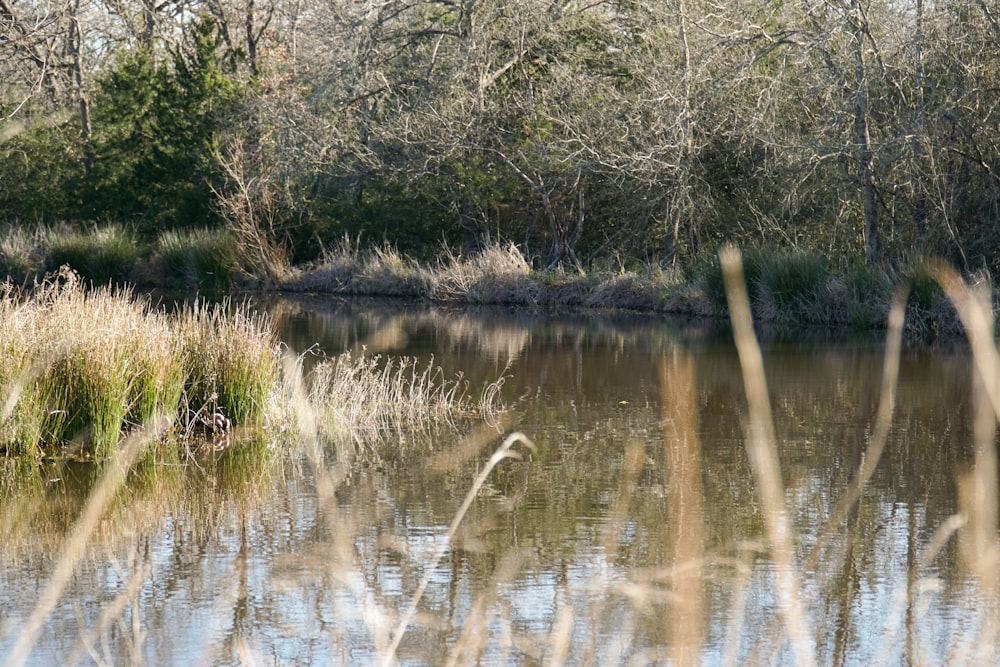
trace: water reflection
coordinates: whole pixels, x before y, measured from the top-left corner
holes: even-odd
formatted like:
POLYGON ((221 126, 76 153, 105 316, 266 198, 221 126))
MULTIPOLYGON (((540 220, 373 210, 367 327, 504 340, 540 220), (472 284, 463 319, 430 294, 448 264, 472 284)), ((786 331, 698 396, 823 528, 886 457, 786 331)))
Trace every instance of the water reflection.
MULTIPOLYGON (((783 664, 791 661, 780 621, 761 511, 742 440, 746 401, 735 352, 714 326, 641 317, 563 316, 516 310, 445 310, 325 300, 267 302, 291 350, 362 350, 428 357, 478 388, 505 372, 504 396, 511 410, 501 428, 480 426, 442 441, 409 442, 376 468, 352 471, 330 494, 302 451, 288 453, 262 473, 216 466, 201 472, 161 465, 148 483, 134 485, 104 521, 32 657, 35 665, 72 658, 158 664, 358 664, 378 661, 480 466, 508 430, 523 430, 539 448, 530 460, 505 462, 494 471, 433 577, 397 654, 405 664, 534 664, 538 663, 783 664)), ((996 621, 993 573, 978 568, 976 555, 996 538, 995 522, 964 524, 954 516, 976 498, 977 445, 990 437, 976 429, 971 375, 964 353, 908 353, 902 360, 896 415, 883 459, 852 513, 821 541, 819 533, 861 459, 878 405, 881 346, 813 341, 806 345, 774 344, 764 350, 787 504, 793 522, 810 629, 821 664, 937 664, 964 656, 996 662, 996 644, 976 644, 982 626, 996 621)), ((0 655, 6 655, 45 580, 89 482, 61 471, 6 485, 0 515, 0 655)))

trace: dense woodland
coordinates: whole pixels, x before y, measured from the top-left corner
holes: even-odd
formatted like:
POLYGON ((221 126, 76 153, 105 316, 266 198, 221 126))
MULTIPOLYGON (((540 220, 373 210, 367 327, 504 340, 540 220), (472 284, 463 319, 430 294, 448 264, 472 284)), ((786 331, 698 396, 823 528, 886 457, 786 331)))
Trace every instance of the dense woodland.
POLYGON ((996 227, 1000 217, 1000 7, 994 0, 746 0, 562 1, 534 0, 0 0, 0 222, 12 225, 118 223, 149 237, 172 229, 229 226, 245 242, 293 262, 311 261, 342 237, 391 244, 416 257, 430 257, 446 245, 472 250, 497 241, 515 242, 537 267, 585 268, 596 260, 687 263, 730 239, 746 246, 805 249, 847 263, 887 264, 940 255, 965 270, 1000 269, 996 227))

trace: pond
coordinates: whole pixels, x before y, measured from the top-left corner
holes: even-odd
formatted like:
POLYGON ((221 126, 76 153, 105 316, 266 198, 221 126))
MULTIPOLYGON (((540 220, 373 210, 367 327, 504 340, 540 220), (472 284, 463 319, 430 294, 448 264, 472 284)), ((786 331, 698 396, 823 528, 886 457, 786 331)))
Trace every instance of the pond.
MULTIPOLYGON (((392 645, 412 600, 420 598, 395 651, 402 664, 794 664, 803 644, 821 665, 984 663, 998 661, 996 574, 983 564, 995 537, 995 521, 969 513, 975 464, 972 375, 966 351, 904 350, 892 427, 882 458, 860 497, 841 517, 835 509, 866 453, 879 405, 884 346, 877 337, 850 341, 819 330, 773 335, 763 349, 787 519, 792 529, 792 569, 784 568, 768 544, 768 521, 744 443, 747 405, 736 349, 719 324, 622 315, 462 309, 328 299, 278 299, 259 302, 272 314, 290 350, 418 356, 464 378, 473 393, 501 378, 505 414, 461 430, 393 444, 382 457, 346 470, 331 462, 317 468, 303 450, 290 452, 263 471, 232 462, 209 469, 161 465, 112 506, 89 541, 60 600, 42 626, 26 664, 378 664, 392 645), (449 540, 449 527, 491 453, 514 431, 532 442, 512 445, 522 457, 498 462, 449 540), (808 635, 790 643, 781 578, 790 573, 808 635)), ((71 464, 26 489, 10 483, 0 511, 0 656, 8 657, 49 578, 93 482, 92 469, 71 464)))

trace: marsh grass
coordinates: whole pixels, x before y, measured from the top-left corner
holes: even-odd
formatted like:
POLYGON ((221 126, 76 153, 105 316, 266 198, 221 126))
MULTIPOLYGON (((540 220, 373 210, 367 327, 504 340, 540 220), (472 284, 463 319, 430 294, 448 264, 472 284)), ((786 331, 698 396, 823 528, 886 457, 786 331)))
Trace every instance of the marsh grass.
POLYGON ((106 225, 91 229, 57 229, 47 236, 44 271, 53 272, 65 265, 71 266, 84 279, 96 285, 125 282, 143 254, 143 249, 133 234, 120 225, 106 225))
POLYGON ((387 244, 375 248, 365 256, 365 260, 361 264, 361 270, 353 279, 353 288, 355 293, 363 295, 398 296, 410 296, 424 292, 426 288, 426 272, 414 261, 387 244))
POLYGON ((389 245, 378 246, 368 251, 362 251, 358 243, 345 236, 333 247, 325 252, 321 260, 313 265, 291 272, 282 284, 283 289, 300 292, 315 292, 404 297, 415 297, 426 293, 428 272, 420 267, 416 262, 389 245))
POLYGON ((185 307, 176 320, 186 378, 186 408, 202 414, 211 414, 220 409, 230 419, 239 424, 261 425, 264 421, 266 408, 278 382, 278 350, 274 331, 266 317, 244 305, 234 306, 228 302, 211 305, 199 300, 185 307))
MULTIPOLYGON (((43 275, 67 264, 94 285, 117 283, 218 291, 235 286, 262 286, 296 292, 409 298, 447 303, 596 308, 668 313, 715 318, 726 318, 728 309, 721 267, 716 253, 706 253, 684 266, 671 268, 612 260, 595 260, 584 272, 538 271, 515 243, 494 244, 467 256, 444 246, 433 263, 420 263, 387 243, 364 249, 359 240, 343 237, 310 266, 289 266, 284 258, 262 261, 257 248, 231 229, 169 230, 153 240, 139 238, 122 225, 111 225, 81 228, 58 224, 28 232, 20 225, 0 229, 0 275, 15 283, 40 280, 43 275)), ((928 272, 929 259, 915 256, 877 267, 857 263, 835 266, 821 253, 806 250, 751 248, 742 254, 747 287, 755 320, 761 323, 835 325, 861 330, 883 328, 895 285, 905 282, 912 288, 905 332, 914 337, 958 337, 962 328, 947 299, 928 272)))
POLYGON ((478 405, 468 391, 467 383, 460 377, 448 380, 432 358, 423 363, 412 357, 386 358, 380 355, 357 355, 345 353, 337 357, 323 360, 312 369, 305 380, 308 393, 307 400, 314 408, 318 431, 324 441, 337 444, 342 450, 351 452, 352 456, 370 461, 384 458, 394 445, 418 434, 455 424, 456 420, 498 411, 499 395, 486 389, 478 405))
MULTIPOLYGON (((37 455, 47 448, 68 445, 96 459, 109 458, 123 436, 159 414, 169 415, 187 437, 195 434, 190 425, 219 412, 250 434, 259 429, 283 429, 280 403, 284 392, 280 348, 271 320, 246 304, 192 302, 170 316, 125 288, 85 288, 79 275, 66 269, 30 291, 6 287, 0 299, 0 384, 6 397, 0 413, 0 445, 8 455, 37 455)), ((447 380, 431 360, 423 366, 414 359, 394 360, 361 352, 323 361, 309 373, 310 398, 318 403, 326 436, 340 444, 384 442, 387 436, 449 423, 458 415, 477 413, 462 377, 447 380)))
POLYGON ((238 243, 230 231, 221 229, 168 230, 152 241, 140 237, 122 225, 107 225, 82 228, 64 224, 37 227, 30 231, 21 226, 10 226, 0 229, 0 276, 14 283, 43 281, 46 276, 67 265, 85 280, 96 285, 123 284, 128 283, 177 288, 215 290, 230 288, 242 277, 238 243))
POLYGON ((240 264, 236 240, 230 230, 201 228, 186 230, 167 230, 157 237, 152 262, 154 275, 146 276, 146 282, 189 289, 218 290, 231 288, 240 269, 240 264))
MULTIPOLYGON (((412 297, 440 303, 485 304, 627 310, 718 318, 728 316, 728 303, 721 264, 716 254, 707 254, 686 267, 629 266, 600 263, 584 274, 569 274, 559 271, 538 272, 515 244, 492 245, 473 255, 461 255, 445 247, 437 264, 424 268, 387 246, 366 253, 346 238, 317 264, 298 270, 282 287, 291 291, 412 297)), ((892 267, 871 267, 856 263, 835 270, 828 259, 819 253, 799 250, 751 249, 742 255, 746 285, 754 318, 760 323, 834 325, 860 330, 883 329, 896 284, 910 283, 912 295, 905 329, 908 334, 954 337, 962 332, 947 300, 924 268, 928 261, 917 257, 892 267)))

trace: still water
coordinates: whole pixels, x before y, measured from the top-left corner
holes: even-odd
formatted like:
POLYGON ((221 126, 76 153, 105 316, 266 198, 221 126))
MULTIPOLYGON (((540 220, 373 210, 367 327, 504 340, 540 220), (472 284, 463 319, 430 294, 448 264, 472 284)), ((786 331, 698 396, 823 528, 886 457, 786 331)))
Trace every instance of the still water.
MULTIPOLYGON (((53 614, 46 621, 27 664, 292 665, 378 663, 392 642, 400 619, 420 589, 420 601, 395 653, 402 664, 793 664, 760 499, 743 442, 746 401, 736 351, 719 326, 649 317, 431 308, 347 301, 286 299, 258 304, 271 312, 289 349, 430 357, 450 377, 460 372, 474 395, 501 376, 506 413, 498 420, 393 445, 385 456, 341 475, 330 467, 317 471, 302 452, 290 452, 263 472, 226 461, 210 469, 162 465, 135 484, 99 525, 53 614), (522 431, 536 448, 514 445, 524 458, 499 462, 448 544, 447 531, 481 467, 508 433, 522 431)), ((808 645, 820 665, 998 663, 994 582, 983 580, 981 534, 962 511, 973 464, 971 371, 965 351, 904 351, 892 430, 881 461, 858 502, 842 521, 828 521, 867 448, 879 402, 883 345, 879 339, 848 341, 822 332, 799 331, 774 337, 763 349, 788 516, 793 532, 795 576, 809 634, 808 645)), ((89 469, 68 467, 27 489, 11 484, 0 510, 0 659, 8 655, 52 572, 91 482, 89 469)))

